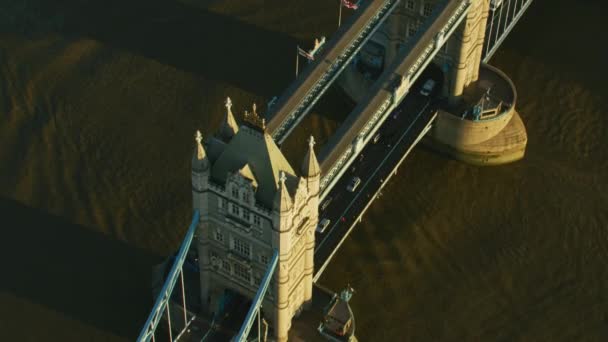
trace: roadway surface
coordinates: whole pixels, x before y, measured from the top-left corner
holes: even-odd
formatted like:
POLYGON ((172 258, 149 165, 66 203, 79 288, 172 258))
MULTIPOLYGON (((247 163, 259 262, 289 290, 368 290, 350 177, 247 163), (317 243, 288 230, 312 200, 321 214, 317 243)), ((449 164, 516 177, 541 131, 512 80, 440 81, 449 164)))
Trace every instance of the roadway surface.
MULTIPOLYGON (((301 104, 321 79, 321 78, 327 74, 329 69, 359 35, 381 8, 388 0, 372 0, 362 2, 361 7, 347 20, 342 25, 326 44, 316 57, 317 59, 309 64, 298 77, 284 92, 268 113, 266 128, 268 133, 272 135, 283 123, 301 104)), ((310 103, 309 108, 317 101, 314 99, 309 99, 310 103)), ((306 113, 305 111, 301 116, 303 117, 306 113)))
POLYGON ((394 169, 404 155, 412 146, 433 117, 439 102, 437 96, 441 89, 443 76, 437 67, 431 65, 414 84, 410 92, 387 118, 377 132, 382 136, 377 143, 369 142, 363 149, 348 171, 344 173, 325 199, 331 198, 330 204, 323 210, 319 209, 319 221, 326 218, 332 221, 323 233, 316 233, 316 243, 314 255, 315 275, 324 268, 342 242, 348 235, 356 219, 368 203, 373 200, 373 196, 394 169), (429 78, 434 79, 437 83, 431 95, 425 96, 420 94, 421 85, 429 78), (345 189, 354 176, 361 178, 361 185, 352 193, 345 189))

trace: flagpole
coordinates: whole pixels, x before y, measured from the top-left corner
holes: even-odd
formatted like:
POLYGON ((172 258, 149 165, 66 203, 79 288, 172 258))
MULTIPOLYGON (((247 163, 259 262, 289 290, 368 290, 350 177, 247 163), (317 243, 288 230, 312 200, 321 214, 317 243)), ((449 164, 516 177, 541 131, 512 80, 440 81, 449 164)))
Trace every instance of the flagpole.
POLYGON ((299 46, 297 46, 296 53, 296 72, 295 70, 296 77, 296 79, 298 75, 299 59, 299 46))
POLYGON ((342 5, 342 1, 344 0, 339 0, 340 3, 339 8, 340 6, 339 12, 338 27, 342 26, 341 25, 341 19, 342 5))

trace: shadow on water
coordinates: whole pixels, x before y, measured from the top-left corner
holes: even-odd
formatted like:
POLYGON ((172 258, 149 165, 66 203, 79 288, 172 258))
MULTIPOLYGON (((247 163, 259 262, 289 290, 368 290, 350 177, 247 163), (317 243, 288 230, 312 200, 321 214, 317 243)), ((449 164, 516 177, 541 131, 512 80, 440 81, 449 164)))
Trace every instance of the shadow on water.
POLYGON ((0 197, 0 215, 3 219, 3 236, 0 240, 0 267, 5 276, 0 283, 0 291, 5 291, 63 313, 75 319, 120 336, 135 339, 148 314, 152 302, 150 278, 152 266, 160 262, 161 258, 72 223, 61 218, 29 207, 10 199, 0 197))
POLYGON ((127 50, 192 73, 198 74, 208 79, 226 82, 257 95, 270 97, 277 94, 291 81, 293 64, 293 51, 298 42, 287 34, 270 31, 225 15, 167 0, 154 0, 150 1, 134 0, 126 2, 119 0, 64 0, 56 3, 39 0, 10 0, 0 5, 0 33, 13 33, 38 36, 50 33, 58 33, 66 37, 86 37, 101 41, 111 46, 127 50))

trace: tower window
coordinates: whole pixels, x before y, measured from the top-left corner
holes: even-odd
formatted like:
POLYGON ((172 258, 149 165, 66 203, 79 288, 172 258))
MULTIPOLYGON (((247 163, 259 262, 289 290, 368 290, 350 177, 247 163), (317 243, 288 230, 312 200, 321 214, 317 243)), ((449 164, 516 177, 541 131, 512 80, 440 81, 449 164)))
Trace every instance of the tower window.
POLYGON ((224 198, 220 198, 220 208, 225 209, 227 208, 227 200, 224 198))
POLYGON ((266 255, 262 254, 261 256, 260 254, 260 260, 262 264, 267 265, 268 263, 268 257, 266 255))
POLYGON ((226 272, 230 273, 231 269, 230 264, 231 263, 226 260, 222 260, 222 267, 226 272))
POLYGON ((407 33, 408 37, 410 37, 416 34, 420 25, 420 21, 416 20, 417 21, 410 21, 408 24, 408 29, 407 33))
POLYGON ((222 233, 218 228, 215 232, 215 239, 219 242, 223 242, 224 240, 224 235, 222 233))
POLYGON ((414 10, 415 6, 414 0, 407 0, 406 3, 406 8, 410 10, 414 10))
POLYGON ((237 187, 235 186, 233 186, 232 189, 232 196, 237 199, 239 198, 239 191, 237 187))
POLYGON ((238 263, 235 263, 234 266, 234 274, 238 277, 249 282, 251 278, 249 271, 246 267, 238 263))
POLYGON ((249 244, 237 238, 234 238, 234 249, 237 253, 242 255, 246 257, 250 257, 250 248, 249 244))
POLYGON ((249 191, 245 190, 244 192, 243 190, 243 194, 242 198, 244 202, 249 203, 250 197, 249 191))
POLYGON ((242 214, 243 219, 245 219, 248 223, 250 220, 250 211, 247 209, 243 209, 243 216, 242 214))
POLYGON ((261 225, 261 220, 259 216, 254 214, 253 216, 254 220, 254 225, 258 227, 262 226, 261 225))
POLYGON ((232 206, 231 211, 234 215, 239 216, 240 210, 239 206, 238 206, 234 204, 232 204, 232 206))
POLYGON ((430 16, 432 12, 434 7, 433 4, 432 4, 428 2, 424 2, 422 10, 422 15, 426 17, 430 16))

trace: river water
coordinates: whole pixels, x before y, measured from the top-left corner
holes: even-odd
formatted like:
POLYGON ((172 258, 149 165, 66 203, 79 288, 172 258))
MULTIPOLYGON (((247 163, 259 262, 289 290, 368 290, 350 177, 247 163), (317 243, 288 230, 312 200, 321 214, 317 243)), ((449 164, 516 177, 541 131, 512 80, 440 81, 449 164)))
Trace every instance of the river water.
MULTIPOLYGON (((337 23, 337 3, 327 1, 229 0, 194 7, 195 1, 86 1, 67 0, 53 6, 42 1, 7 0, 0 5, 0 220, 0 341, 130 341, 137 335, 152 303, 148 289, 150 267, 178 246, 190 220, 189 163, 194 129, 210 135, 221 120, 224 98, 230 95, 239 113, 276 95, 293 79, 296 43, 308 47, 315 37, 333 32, 337 23)), ((352 300, 360 341, 608 341, 608 96, 604 13, 608 8, 603 1, 537 0, 490 62, 510 76, 519 90, 519 110, 529 135, 526 158, 510 165, 483 168, 468 166, 419 147, 399 169, 399 173, 340 250, 320 281, 336 291, 349 283, 357 290, 352 300)), ((314 110, 285 144, 288 155, 296 167, 312 131, 321 145, 353 107, 336 89, 314 110)))

